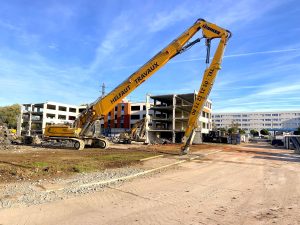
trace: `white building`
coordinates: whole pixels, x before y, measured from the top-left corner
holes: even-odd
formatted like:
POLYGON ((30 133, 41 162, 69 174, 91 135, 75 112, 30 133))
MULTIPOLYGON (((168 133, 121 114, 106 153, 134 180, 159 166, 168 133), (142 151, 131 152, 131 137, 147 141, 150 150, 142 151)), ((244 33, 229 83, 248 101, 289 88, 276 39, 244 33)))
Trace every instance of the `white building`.
MULTIPOLYGON (((138 121, 142 119, 146 116, 146 103, 142 102, 138 103, 130 103, 130 127, 132 128, 134 124, 138 121)), ((150 111, 150 116, 152 116, 152 114, 150 111)))
POLYGON ((218 128, 229 128, 232 123, 238 124, 240 128, 249 131, 253 129, 259 131, 263 129, 266 129, 270 131, 292 131, 296 130, 300 125, 300 111, 281 111, 279 112, 256 112, 234 113, 213 113, 212 118, 213 124, 218 128))
POLYGON ((46 103, 28 104, 21 104, 21 119, 20 123, 21 125, 21 135, 29 135, 42 134, 46 126, 52 124, 62 124, 71 123, 75 120, 77 116, 86 106, 79 106, 73 105, 54 102, 44 102, 46 103))

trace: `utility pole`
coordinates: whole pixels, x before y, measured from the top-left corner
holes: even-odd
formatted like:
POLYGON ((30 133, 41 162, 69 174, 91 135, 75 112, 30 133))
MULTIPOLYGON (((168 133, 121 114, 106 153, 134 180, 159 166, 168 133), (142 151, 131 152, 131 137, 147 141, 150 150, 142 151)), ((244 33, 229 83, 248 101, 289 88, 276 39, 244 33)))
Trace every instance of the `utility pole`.
POLYGON ((102 87, 102 99, 105 95, 105 84, 103 82, 102 87))

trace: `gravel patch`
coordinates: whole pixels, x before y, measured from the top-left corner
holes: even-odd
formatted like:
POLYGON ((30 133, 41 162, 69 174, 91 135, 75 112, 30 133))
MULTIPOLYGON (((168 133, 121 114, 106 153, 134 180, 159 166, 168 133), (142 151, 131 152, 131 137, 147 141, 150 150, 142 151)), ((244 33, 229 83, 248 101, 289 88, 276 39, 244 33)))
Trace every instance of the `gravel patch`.
POLYGON ((98 191, 102 191, 104 187, 117 185, 122 183, 122 180, 117 180, 111 183, 107 184, 93 185, 85 187, 80 187, 80 185, 97 182, 120 178, 136 174, 145 171, 145 169, 130 167, 125 168, 111 169, 105 170, 101 172, 85 173, 79 174, 67 179, 40 180, 36 182, 28 182, 12 183, 4 185, 0 187, 0 209, 3 208, 17 207, 35 205, 68 198, 85 194, 98 191))

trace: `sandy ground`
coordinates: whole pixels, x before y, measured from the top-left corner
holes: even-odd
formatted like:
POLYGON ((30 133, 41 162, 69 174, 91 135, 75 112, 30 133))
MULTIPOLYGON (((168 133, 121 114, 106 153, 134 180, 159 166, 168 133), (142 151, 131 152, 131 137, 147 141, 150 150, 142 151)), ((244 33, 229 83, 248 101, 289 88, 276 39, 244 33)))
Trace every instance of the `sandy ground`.
MULTIPOLYGON (((280 224, 289 225, 300 224, 299 202, 300 198, 300 157, 287 150, 272 149, 264 144, 249 145, 241 147, 224 148, 219 152, 188 162, 179 165, 162 173, 147 177, 139 178, 116 187, 108 187, 103 191, 64 200, 26 207, 5 209, 0 210, 0 224, 4 225, 11 224, 151 224, 280 224)), ((215 149, 220 151, 220 147, 216 145, 215 149)))

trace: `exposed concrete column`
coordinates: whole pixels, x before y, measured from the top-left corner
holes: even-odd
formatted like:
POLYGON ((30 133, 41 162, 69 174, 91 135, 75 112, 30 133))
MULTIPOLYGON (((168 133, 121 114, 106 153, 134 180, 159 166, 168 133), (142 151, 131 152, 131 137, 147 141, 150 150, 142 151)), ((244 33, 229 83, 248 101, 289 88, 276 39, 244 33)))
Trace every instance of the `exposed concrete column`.
POLYGON ((31 135, 31 131, 32 119, 32 114, 33 104, 30 104, 29 117, 28 126, 28 130, 27 135, 31 136, 29 135, 31 135))
POLYGON ((182 119, 181 122, 181 130, 184 130, 184 120, 183 122, 184 115, 184 111, 182 109, 183 109, 183 105, 184 105, 183 99, 181 99, 181 119, 182 119))
POLYGON ((43 108, 42 123, 42 133, 44 134, 45 129, 46 125, 46 110, 47 104, 45 103, 43 104, 43 108))
POLYGON ((145 132, 146 138, 145 142, 146 144, 150 143, 149 140, 149 122, 150 118, 149 114, 150 102, 150 96, 148 93, 146 96, 146 114, 145 129, 146 129, 145 132))
POLYGON ((55 105, 55 119, 58 120, 59 109, 59 105, 55 105))
MULTIPOLYGON (((156 123, 153 119, 152 124, 152 126, 155 130, 156 126, 156 123)), ((153 117, 156 118, 156 112, 157 112, 154 108, 153 113, 153 117)), ((157 103, 156 99, 154 99, 154 107, 156 107, 157 103)))
POLYGON ((23 113, 22 107, 23 108, 21 104, 20 106, 20 114, 17 118, 17 136, 21 136, 22 123, 23 113))
POLYGON ((172 120, 172 142, 175 143, 175 136, 176 138, 175 131, 175 123, 176 111, 175 113, 176 107, 176 96, 174 93, 173 98, 173 111, 172 115, 173 113, 172 120))

